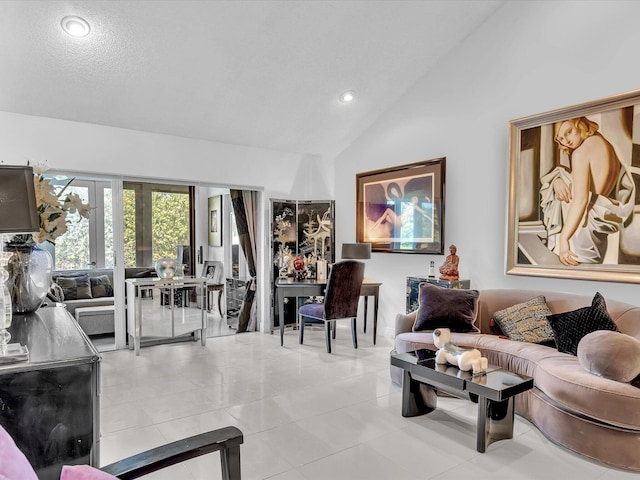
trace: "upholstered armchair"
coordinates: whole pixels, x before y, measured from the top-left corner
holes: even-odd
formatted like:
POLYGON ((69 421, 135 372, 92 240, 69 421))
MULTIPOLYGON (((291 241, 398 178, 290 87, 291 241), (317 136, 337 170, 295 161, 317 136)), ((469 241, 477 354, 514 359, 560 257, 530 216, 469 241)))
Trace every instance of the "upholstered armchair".
MULTIPOLYGON (((120 479, 135 479, 172 465, 206 454, 219 451, 221 460, 222 478, 226 480, 240 480, 240 446, 243 442, 243 434, 237 427, 229 426, 197 435, 161 446, 133 456, 104 467, 97 469, 86 465, 64 466, 59 480, 97 480, 120 479)), ((9 434, 0 425, 0 479, 15 480, 39 480, 26 457, 18 448, 9 434)))

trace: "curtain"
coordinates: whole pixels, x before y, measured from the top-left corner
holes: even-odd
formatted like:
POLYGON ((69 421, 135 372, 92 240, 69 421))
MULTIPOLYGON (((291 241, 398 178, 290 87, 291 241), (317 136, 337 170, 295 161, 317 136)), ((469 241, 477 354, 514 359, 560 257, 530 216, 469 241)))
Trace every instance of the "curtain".
POLYGON ((242 306, 240 311, 237 330, 237 333, 249 331, 255 331, 257 328, 257 302, 255 302, 256 287, 256 260, 257 256, 256 249, 257 216, 258 210, 258 192, 250 191, 232 190, 230 191, 240 245, 245 256, 251 278, 246 288, 242 306))

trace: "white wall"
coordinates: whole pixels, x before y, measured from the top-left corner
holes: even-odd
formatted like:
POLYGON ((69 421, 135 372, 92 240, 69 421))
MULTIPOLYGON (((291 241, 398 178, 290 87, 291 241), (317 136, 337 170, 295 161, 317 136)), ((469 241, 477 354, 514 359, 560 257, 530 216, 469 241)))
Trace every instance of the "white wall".
MULTIPOLYGON (((202 185, 215 185, 259 190, 262 194, 263 219, 268 218, 268 198, 305 198, 309 195, 326 197, 326 185, 309 181, 312 164, 308 157, 290 153, 211 142, 54 119, 0 112, 0 163, 23 165, 29 160, 32 164, 46 161, 52 169, 73 172, 106 175, 113 178, 130 177, 187 182, 202 185), (318 184, 318 194, 314 189, 318 184)), ((268 250, 264 248, 267 232, 261 224, 259 234, 265 241, 258 251, 263 261, 262 276, 269 272, 268 250)), ((261 296, 260 321, 264 320, 269 313, 269 291, 268 286, 261 296)), ((259 288, 269 281, 266 276, 258 279, 259 288)))
MULTIPOLYGON (((512 119, 572 105, 640 88, 640 63, 638 59, 640 2, 592 1, 545 2, 509 1, 451 54, 420 81, 364 134, 336 159, 334 191, 336 196, 337 244, 355 240, 355 204, 354 179, 356 173, 439 157, 447 156, 446 189, 445 245, 455 243, 459 249, 461 278, 471 279, 473 288, 522 288, 549 289, 593 295, 597 290, 607 297, 638 304, 639 285, 505 275, 507 174, 508 158, 508 122, 512 119)), ((366 277, 384 282, 381 292, 379 327, 382 333, 391 336, 395 314, 405 310, 405 276, 426 275, 430 259, 440 266, 445 256, 374 253, 366 266, 366 277)))

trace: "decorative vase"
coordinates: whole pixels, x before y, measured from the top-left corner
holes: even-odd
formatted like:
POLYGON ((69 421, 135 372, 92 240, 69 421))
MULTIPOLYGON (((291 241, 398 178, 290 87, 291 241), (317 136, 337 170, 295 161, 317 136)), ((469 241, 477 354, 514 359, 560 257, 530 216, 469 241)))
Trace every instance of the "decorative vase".
POLYGON ((176 273, 177 265, 176 260, 168 257, 163 257, 155 262, 155 270, 159 278, 168 279, 173 278, 176 273))
POLYGON ((7 270, 9 274, 7 285, 11 298, 13 313, 31 313, 37 310, 42 304, 50 288, 53 262, 49 252, 39 249, 34 243, 7 243, 6 250, 13 253, 8 263, 7 270))

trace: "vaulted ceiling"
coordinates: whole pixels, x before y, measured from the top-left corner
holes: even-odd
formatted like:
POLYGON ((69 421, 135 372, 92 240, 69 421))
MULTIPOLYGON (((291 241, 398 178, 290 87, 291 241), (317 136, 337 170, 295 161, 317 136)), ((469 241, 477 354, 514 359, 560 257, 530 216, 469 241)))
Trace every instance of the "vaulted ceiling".
POLYGON ((343 1, 280 1, 98 0, 74 1, 0 0, 0 110, 248 146, 329 157, 342 151, 416 82, 499 8, 505 0, 343 1), (90 22, 90 34, 79 39, 68 35, 60 27, 61 18, 74 14, 90 22), (355 101, 342 104, 337 97, 346 90, 356 91, 355 101))

